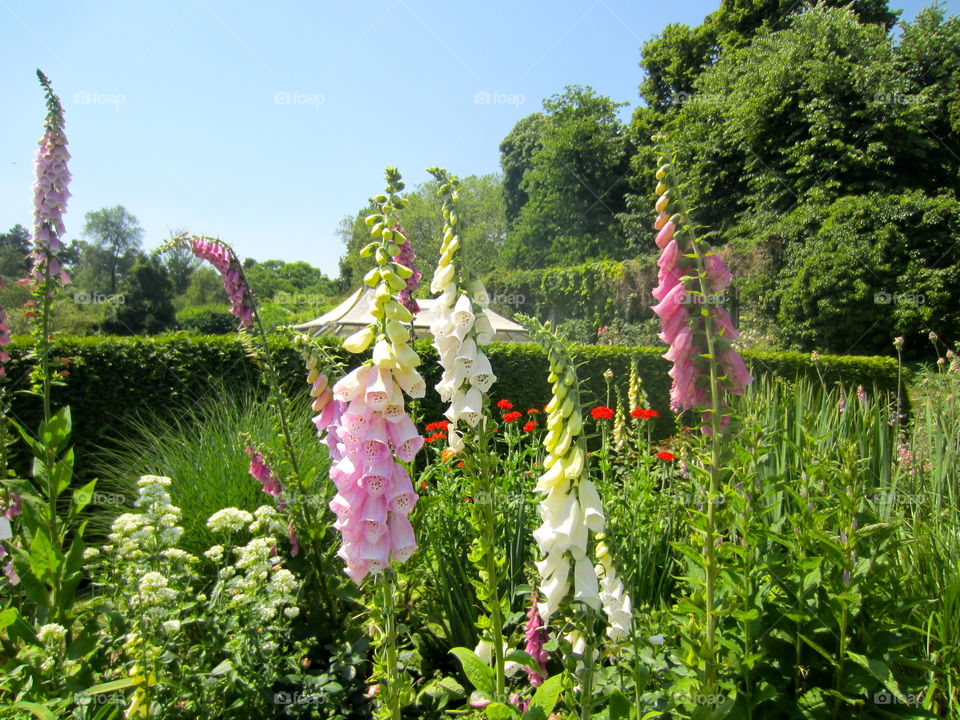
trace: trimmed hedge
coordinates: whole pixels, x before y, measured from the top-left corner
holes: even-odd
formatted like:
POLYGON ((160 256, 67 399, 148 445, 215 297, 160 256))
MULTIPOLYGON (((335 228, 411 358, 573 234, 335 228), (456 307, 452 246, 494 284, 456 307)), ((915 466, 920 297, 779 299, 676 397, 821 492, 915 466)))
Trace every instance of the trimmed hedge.
MULTIPOLYGON (((124 418, 132 415, 168 417, 185 404, 198 402, 221 387, 243 389, 257 387, 259 373, 236 336, 191 336, 181 333, 150 337, 116 337, 58 338, 53 356, 69 358, 68 376, 54 392, 54 408, 68 403, 73 411, 75 448, 81 458, 98 444, 123 443, 118 431, 124 418)), ((614 383, 623 387, 627 382, 631 357, 636 357, 652 407, 661 413, 654 430, 657 437, 666 437, 674 430, 669 405, 669 363, 661 357, 663 348, 582 346, 575 353, 583 389, 583 401, 587 408, 606 402, 606 385, 602 373, 609 368, 614 372, 614 383)), ((549 398, 545 356, 536 345, 492 344, 487 350, 498 379, 491 392, 493 400, 508 399, 519 409, 541 408, 549 398)), ((897 363, 890 358, 823 356, 818 367, 826 382, 897 391, 897 363)), ((29 346, 27 338, 19 338, 9 347, 12 356, 8 366, 8 391, 12 392, 13 416, 29 428, 36 429, 42 412, 39 397, 16 391, 29 390, 29 367, 23 357, 29 346)), ((792 379, 798 376, 819 377, 808 355, 797 353, 746 352, 742 354, 754 375, 771 374, 792 379)), ((298 353, 283 339, 272 340, 287 391, 306 397, 305 371, 298 353)), ((416 348, 423 358, 423 372, 429 387, 439 381, 440 371, 435 352, 428 341, 419 341, 416 348)), ((421 416, 428 422, 442 418, 444 407, 435 392, 431 392, 419 403, 421 416)), ((339 340, 329 339, 331 349, 339 347, 339 340)))

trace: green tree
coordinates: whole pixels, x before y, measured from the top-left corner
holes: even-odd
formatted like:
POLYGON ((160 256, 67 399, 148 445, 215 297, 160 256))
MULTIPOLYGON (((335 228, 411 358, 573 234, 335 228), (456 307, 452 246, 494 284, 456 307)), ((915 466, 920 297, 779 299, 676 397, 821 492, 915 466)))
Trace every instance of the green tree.
POLYGON ((83 235, 91 241, 82 246, 77 283, 91 291, 115 294, 124 276, 133 266, 139 258, 143 231, 136 218, 120 205, 87 213, 83 235))
MULTIPOLYGON (((163 251, 161 255, 161 262, 166 270, 172 285, 174 294, 178 296, 184 294, 189 286, 192 275, 201 264, 201 260, 194 255, 189 249, 178 246, 173 246, 163 251)), ((172 230, 169 234, 171 239, 185 234, 184 230, 172 230)))
MULTIPOLYGON (((660 112, 668 110, 678 101, 682 102, 693 90, 694 82, 704 70, 713 65, 726 51, 747 45, 756 34, 785 29, 796 15, 809 10, 809 6, 790 0, 723 0, 719 9, 707 16, 702 24, 693 28, 683 24, 674 23, 667 26, 661 34, 644 43, 641 52, 641 64, 646 76, 640 87, 640 94, 650 107, 660 112)), ((858 21, 865 24, 879 24, 888 31, 896 21, 898 14, 890 10, 886 0, 829 0, 818 7, 847 7, 855 14, 858 21)))
MULTIPOLYGON (((891 191, 908 188, 937 189, 943 152, 924 127, 936 117, 935 105, 921 96, 914 102, 895 102, 910 92, 909 81, 899 71, 893 45, 882 26, 859 24, 855 13, 842 9, 820 7, 792 17, 787 30, 761 33, 746 47, 725 52, 696 82, 690 99, 662 124, 677 151, 689 186, 688 194, 698 204, 697 219, 713 229, 723 231, 735 225, 743 212, 785 212, 804 202, 828 203, 841 195, 891 191)), ((634 182, 649 192, 649 169, 634 182)), ((633 207, 650 207, 653 198, 648 195, 633 207)))
MULTIPOLYGON (((955 242, 960 233, 960 202, 949 191, 933 198, 915 191, 896 195, 875 194, 843 197, 826 208, 807 205, 796 210, 783 221, 789 226, 815 229, 788 243, 784 253, 786 261, 775 281, 766 289, 768 296, 763 306, 782 344, 796 349, 865 354, 892 354, 891 338, 902 335, 910 340, 908 347, 926 349, 925 337, 933 329, 948 345, 960 339, 960 249, 955 242)), ((778 225, 768 227, 767 235, 778 235, 778 225)))
POLYGON ((221 305, 225 307, 229 307, 228 299, 219 273, 211 267, 199 266, 191 275, 185 294, 185 307, 196 307, 212 305, 221 305))
POLYGON ((118 304, 114 318, 104 321, 104 329, 112 333, 121 335, 152 334, 172 329, 176 323, 175 311, 173 304, 173 288, 167 273, 157 256, 139 260, 121 282, 122 302, 118 304))
MULTIPOLYGON (((465 258, 475 272, 482 275, 499 267, 501 251, 506 234, 506 222, 504 212, 504 196, 501 177, 492 175, 468 176, 461 179, 460 206, 463 217, 463 238, 465 258)), ((435 269, 442 235, 443 220, 437 195, 438 183, 429 181, 404 194, 406 204, 401 214, 401 222, 418 257, 416 265, 422 274, 421 288, 428 287, 435 269)), ((340 288, 343 293, 357 288, 367 268, 367 261, 359 257, 359 250, 370 241, 370 230, 363 220, 373 210, 368 206, 355 215, 345 217, 341 222, 339 232, 347 251, 340 261, 340 288)))
POLYGON ((542 139, 548 120, 542 113, 534 113, 520 120, 500 144, 501 166, 503 173, 503 200, 505 217, 508 229, 513 229, 522 208, 529 200, 528 196, 522 185, 525 174, 531 169, 533 156, 542 147, 542 139))
POLYGON ((545 117, 539 148, 533 152, 528 169, 524 172, 521 187, 528 197, 508 238, 504 260, 509 266, 525 268, 577 263, 589 259, 618 259, 628 255, 616 217, 625 210, 624 197, 629 188, 627 181, 631 151, 625 127, 617 117, 617 110, 624 105, 594 92, 591 87, 569 86, 563 92, 544 101, 545 117))
POLYGON ((30 264, 27 255, 30 250, 31 236, 28 230, 18 223, 5 233, 0 234, 0 277, 8 278, 23 278, 29 270, 30 264))

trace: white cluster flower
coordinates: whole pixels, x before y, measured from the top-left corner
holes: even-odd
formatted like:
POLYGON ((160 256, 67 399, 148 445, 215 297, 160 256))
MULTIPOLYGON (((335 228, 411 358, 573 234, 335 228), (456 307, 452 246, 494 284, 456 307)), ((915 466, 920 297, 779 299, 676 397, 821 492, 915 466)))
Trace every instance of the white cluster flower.
POLYGON ((206 525, 212 532, 237 532, 247 527, 252 522, 253 517, 249 512, 235 508, 229 507, 216 512, 207 519, 206 525))
POLYGON ((66 630, 62 625, 55 623, 51 623, 41 626, 37 631, 37 638, 47 651, 57 650, 65 641, 66 637, 66 630))
POLYGON ((177 633, 181 628, 181 622, 178 620, 169 620, 162 623, 162 627, 165 633, 169 635, 173 635, 177 633))
POLYGON ((197 558, 189 553, 178 548, 169 548, 161 554, 167 559, 175 562, 190 563, 195 562, 197 558))
POLYGON ((442 200, 445 222, 439 262, 431 285, 431 292, 438 293, 433 309, 434 316, 430 328, 443 370, 443 375, 436 388, 443 402, 452 403, 444 414, 451 421, 448 430, 450 447, 457 452, 463 448, 463 441, 456 429, 462 419, 469 427, 476 427, 482 415, 483 396, 496 380, 488 358, 481 348, 493 340, 494 332, 486 312, 487 294, 480 280, 464 282, 462 269, 458 274, 457 258, 461 245, 459 221, 452 201, 458 196, 456 179, 448 179, 447 185, 454 190, 442 200))
POLYGON ((224 549, 222 545, 214 545, 204 552, 204 556, 214 562, 219 562, 223 559, 224 549))
POLYGON ((254 519, 248 526, 249 531, 254 534, 266 531, 269 532, 277 532, 283 528, 278 519, 279 515, 275 507, 267 505, 262 505, 254 511, 254 519))
POLYGON ((142 576, 139 583, 139 591, 142 601, 146 606, 159 605, 176 598, 176 591, 168 587, 169 583, 168 579, 160 573, 155 571, 151 571, 142 576))

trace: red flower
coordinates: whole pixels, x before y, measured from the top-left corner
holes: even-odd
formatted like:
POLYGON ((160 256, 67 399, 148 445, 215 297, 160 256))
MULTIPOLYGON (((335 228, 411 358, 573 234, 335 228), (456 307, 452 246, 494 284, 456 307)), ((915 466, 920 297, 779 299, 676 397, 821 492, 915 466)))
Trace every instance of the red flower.
POLYGON ((519 419, 523 417, 523 413, 516 411, 505 413, 503 417, 504 422, 508 423, 512 423, 519 419))
POLYGON ((655 457, 662 460, 667 461, 673 461, 676 456, 668 451, 661 451, 656 453, 655 457))
POLYGON ((528 433, 533 431, 539 424, 535 421, 530 420, 523 426, 523 431, 528 433))
POLYGON ((450 420, 441 420, 436 422, 430 423, 425 426, 425 431, 429 432, 431 431, 446 430, 450 423, 450 420))
POLYGON ((591 410, 591 415, 595 420, 602 419, 613 419, 614 412, 611 408, 603 406, 599 406, 591 410))
POLYGON ((540 410, 536 408, 532 408, 527 411, 528 416, 529 415, 534 414, 539 414, 540 410))
POLYGON ((457 467, 464 467, 464 461, 460 461, 458 462, 457 463, 457 467))
POLYGON ((513 408, 513 404, 509 401, 505 399, 502 399, 497 402, 497 407, 503 410, 510 410, 513 408))
POLYGON ((656 411, 651 409, 646 409, 636 408, 631 411, 631 416, 636 419, 642 419, 647 420, 656 417, 660 414, 656 411))

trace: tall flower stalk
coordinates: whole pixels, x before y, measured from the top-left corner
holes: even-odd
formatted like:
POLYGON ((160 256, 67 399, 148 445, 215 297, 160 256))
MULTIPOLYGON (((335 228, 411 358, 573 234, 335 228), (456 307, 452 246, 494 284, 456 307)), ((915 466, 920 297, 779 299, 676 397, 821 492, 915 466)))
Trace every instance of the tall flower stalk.
POLYGON ((505 555, 498 542, 497 512, 494 503, 498 459, 492 449, 493 426, 488 393, 496 378, 483 348, 493 340, 494 332, 486 313, 487 295, 481 282, 471 276, 462 259, 462 218, 459 206, 459 180, 442 168, 430 168, 429 172, 437 179, 444 223, 440 255, 430 289, 437 294, 434 304, 434 318, 430 328, 444 374, 436 387, 442 401, 450 403, 446 411, 449 448, 463 457, 464 473, 471 483, 470 495, 476 499, 472 507, 471 521, 475 534, 469 556, 477 571, 476 591, 485 611, 477 620, 482 642, 491 645, 494 672, 493 701, 506 701, 505 643, 504 638, 505 615, 509 610, 509 599, 501 597, 500 589, 505 573, 505 555))
POLYGON ((545 408, 547 433, 543 440, 547 455, 543 462, 544 472, 534 489, 545 497, 538 505, 542 523, 534 533, 542 558, 536 564, 540 577, 541 599, 537 607, 545 624, 568 602, 579 604, 574 618, 577 629, 568 636, 575 655, 582 656, 580 719, 591 718, 593 709, 594 636, 600 609, 607 615, 607 636, 616 641, 629 635, 632 622, 631 602, 616 574, 612 558, 603 534, 606 521, 599 494, 589 475, 578 378, 568 347, 556 335, 533 318, 518 315, 517 319, 546 351, 548 355, 552 396, 545 408))
POLYGON ((416 368, 421 361, 409 344, 412 313, 395 295, 410 288, 407 283, 415 271, 397 261, 409 239, 400 231, 397 213, 405 204, 398 194, 404 187, 395 168, 386 168, 387 194, 376 197, 378 211, 365 218, 375 239, 361 250, 361 256, 375 259, 375 265, 363 279, 374 291, 373 322, 345 340, 343 348, 353 353, 363 353, 373 344, 372 357, 342 378, 332 388, 333 409, 326 430, 326 441, 331 450, 331 477, 338 491, 329 506, 336 516, 335 526, 343 538, 338 554, 346 563, 345 573, 360 585, 369 574, 375 576, 377 588, 369 609, 378 633, 376 640, 379 651, 373 681, 379 681, 376 694, 380 701, 380 717, 398 720, 409 693, 399 669, 396 608, 397 585, 391 564, 405 562, 418 547, 408 515, 418 499, 407 470, 424 442, 406 411, 404 395, 417 399, 425 395, 425 383, 416 368))
POLYGON ((705 666, 702 681, 704 695, 713 695, 718 683, 716 627, 717 623, 716 587, 719 571, 716 547, 718 536, 718 508, 722 500, 720 496, 721 434, 730 422, 724 392, 740 394, 752 378, 732 344, 738 334, 720 301, 732 278, 723 261, 697 233, 675 172, 668 147, 656 137, 660 166, 656 173, 658 198, 655 208, 658 213, 654 226, 659 231, 655 241, 661 252, 658 262, 659 285, 652 293, 659 302, 652 310, 662 319, 661 339, 670 346, 664 358, 672 362, 671 404, 676 413, 692 409, 702 413, 702 431, 710 437, 710 460, 706 495, 707 509, 703 548, 705 563, 705 583, 704 592, 706 627, 703 653, 705 666))

